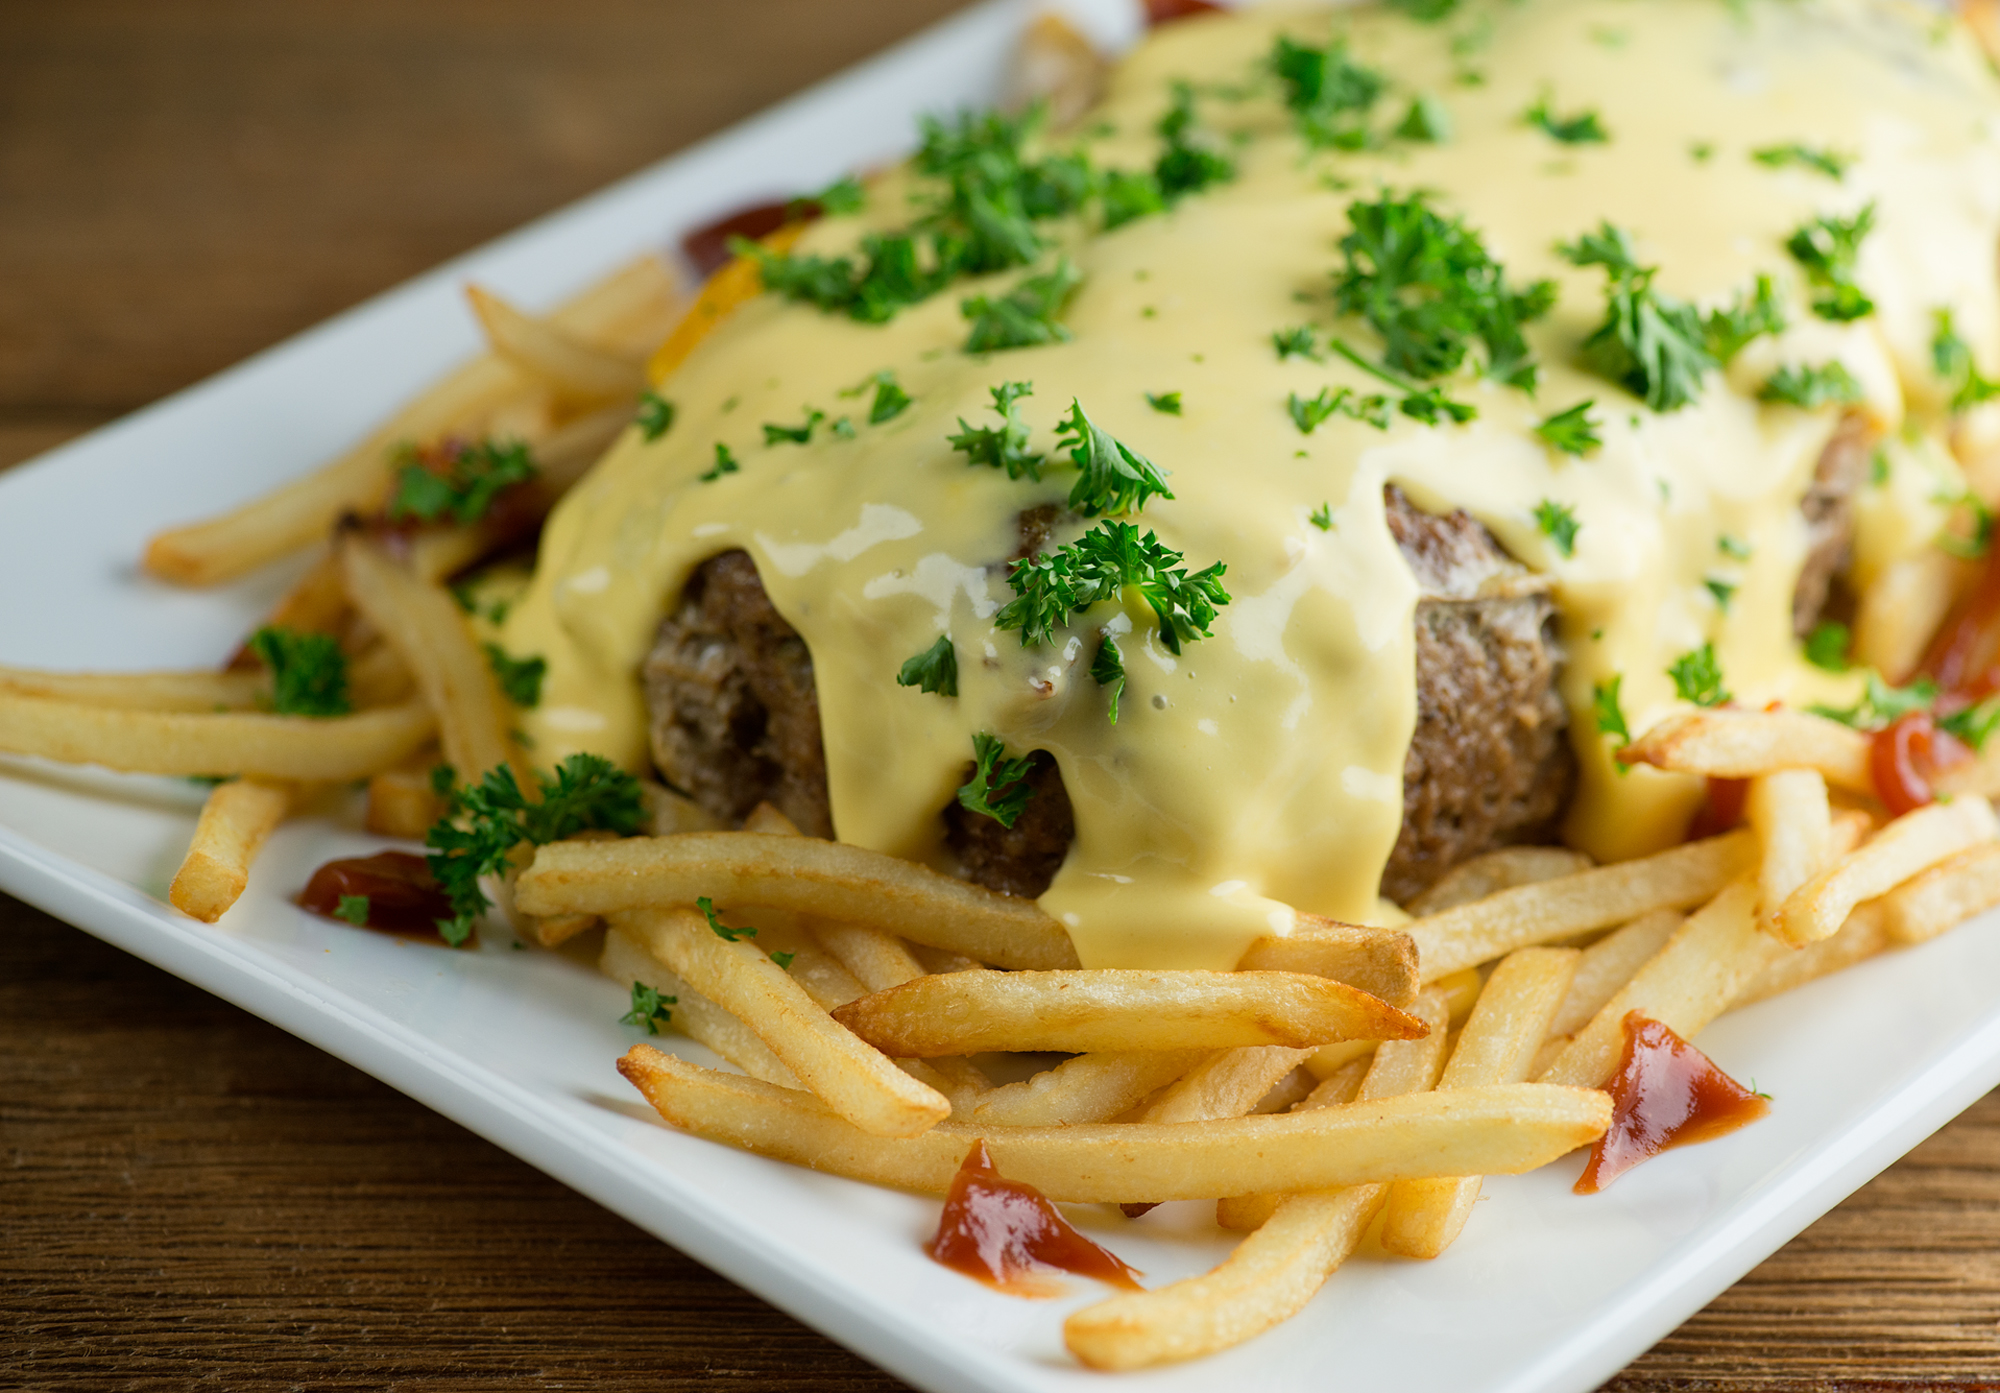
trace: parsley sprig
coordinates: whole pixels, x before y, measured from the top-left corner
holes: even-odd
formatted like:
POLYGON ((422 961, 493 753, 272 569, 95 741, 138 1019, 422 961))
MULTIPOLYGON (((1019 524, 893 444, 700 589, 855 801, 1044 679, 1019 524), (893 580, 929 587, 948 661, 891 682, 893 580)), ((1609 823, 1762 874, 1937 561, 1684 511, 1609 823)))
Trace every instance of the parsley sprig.
POLYGON ((931 647, 905 661, 900 668, 896 679, 898 686, 919 688, 923 692, 955 697, 958 693, 958 668, 955 649, 949 634, 941 634, 931 647))
POLYGON ((1666 670, 1680 698, 1702 707, 1718 706, 1730 700, 1712 642, 1705 642, 1700 648, 1683 653, 1666 670))
POLYGON ((1282 35, 1276 40, 1269 62, 1285 89, 1285 102, 1294 115, 1298 131, 1311 146, 1364 149, 1372 142, 1365 120, 1388 86, 1386 75, 1351 59, 1345 39, 1336 39, 1321 48, 1303 44, 1282 35))
POLYGON ((2000 698, 1974 704, 1942 703, 1937 683, 1922 677, 1904 688, 1890 685, 1872 668, 1866 675, 1863 695, 1853 706, 1842 708, 1819 704, 1808 708, 1816 714, 1863 731, 1877 731, 1914 712, 1930 712, 1938 727, 1978 751, 2000 724, 2000 698))
POLYGON ((1091 675, 1099 687, 1109 688, 1109 721, 1115 725, 1118 721, 1120 701, 1126 685, 1126 672, 1121 651, 1110 633, 1103 637, 1089 669, 1091 675))
POLYGON ((1934 310, 1934 331, 1931 347, 1934 368, 1950 389, 1952 411, 1962 411, 2000 395, 2000 383, 1986 378, 1980 373, 1969 344, 1956 332, 1951 308, 1943 307, 1934 310))
POLYGON ((538 473, 527 445, 518 441, 499 443, 487 439, 474 442, 450 441, 425 449, 406 447, 395 457, 396 484, 387 509, 391 521, 413 518, 428 523, 447 517, 467 526, 484 518, 497 498, 509 488, 531 481, 538 473))
POLYGON ((1158 466, 1106 432, 1089 417, 1075 397, 1070 412, 1057 427, 1057 445, 1067 450, 1081 474, 1068 499, 1069 508, 1085 517, 1129 515, 1141 511, 1150 497, 1175 498, 1158 466))
POLYGON ((1158 621, 1160 640, 1170 652, 1178 654, 1183 643, 1210 636, 1218 608, 1231 600, 1220 581, 1227 568, 1219 562, 1191 575, 1183 566, 1183 555, 1167 547, 1150 531, 1141 536, 1137 526, 1108 519, 1066 546, 1015 563, 1007 579, 1016 596, 993 617, 996 628, 1021 631, 1023 647, 1052 640, 1055 628, 1067 623, 1072 615, 1100 602, 1114 599, 1130 586, 1150 605, 1158 621))
POLYGON ((700 482, 713 482, 726 475, 740 472, 740 463, 727 445, 722 442, 715 442, 713 449, 714 462, 711 468, 699 476, 700 482))
POLYGON ((1561 144, 1570 145, 1607 143, 1610 138, 1595 110, 1586 110, 1569 117, 1557 117, 1551 109, 1549 96, 1545 93, 1521 117, 1525 123, 1540 130, 1561 144))
POLYGON ((730 943, 757 936, 758 928, 751 926, 729 926, 721 922, 714 908, 712 897, 702 896, 696 898, 696 907, 704 916, 710 929, 717 937, 730 943))
POLYGON ((1006 382, 989 389, 994 411, 1003 421, 999 427, 973 427, 959 417, 960 433, 946 438, 953 449, 966 455, 968 465, 981 465, 1004 470, 1010 479, 1028 478, 1039 481, 1045 457, 1028 449, 1029 428, 1019 415, 1015 405, 1021 398, 1032 395, 1032 384, 1025 382, 1006 382))
POLYGON ((1335 415, 1342 415, 1386 431, 1389 424, 1388 398, 1380 394, 1357 394, 1350 387, 1343 386, 1336 389, 1323 387, 1313 398, 1303 398, 1296 391, 1289 395, 1287 409, 1294 423, 1303 435, 1311 435, 1318 426, 1335 415))
POLYGON ((1534 428, 1537 435, 1549 445, 1565 454, 1585 456, 1600 448, 1602 441, 1588 413, 1594 405, 1594 399, 1587 399, 1540 421, 1534 428))
POLYGON ((272 675, 272 709, 279 714, 330 717, 348 714, 352 709, 348 691, 347 660, 334 636, 266 625, 255 632, 247 642, 250 650, 272 675))
POLYGON ((973 323, 963 351, 982 353, 1069 341, 1071 332, 1055 318, 1083 278, 1066 256, 1048 271, 1025 278, 998 299, 977 295, 961 301, 961 314, 973 323))
POLYGON ((1560 504, 1544 498, 1533 511, 1539 531, 1550 539, 1557 551, 1566 558, 1574 557, 1576 538, 1581 526, 1575 515, 1574 505, 1560 504))
POLYGON ((672 427, 676 414, 675 405, 655 391, 648 390, 641 395, 638 408, 634 418, 643 438, 649 442, 659 439, 672 427))
POLYGON ((541 656, 513 659, 496 643, 489 642, 483 645, 488 662, 503 693, 512 704, 528 710, 538 706, 543 682, 547 668, 546 660, 541 656))
POLYGON ((1837 181, 1842 180, 1848 168, 1854 163, 1855 157, 1823 147, 1809 147, 1797 141, 1755 149, 1751 153, 1751 159, 1770 168, 1800 167, 1822 174, 1837 181))
POLYGON ((678 1003, 677 996, 665 994, 634 979, 631 989, 629 1010, 618 1019, 621 1024, 644 1025, 649 1035, 657 1035, 659 1025, 668 1023, 671 1017, 670 1006, 678 1003))
POLYGON ((1717 364, 1708 349, 1705 327, 1693 306, 1655 291, 1651 284, 1659 268, 1640 266, 1628 232, 1604 221, 1597 230, 1557 249, 1576 267, 1602 266, 1607 276, 1605 321, 1584 341, 1584 357, 1595 370, 1643 398, 1652 411, 1669 412, 1689 405, 1700 396, 1705 374, 1717 364))
POLYGON ((1778 334, 1787 327, 1786 316, 1770 276, 1760 273, 1750 294, 1741 296, 1730 306, 1710 312, 1703 321, 1706 349, 1719 364, 1727 366, 1748 343, 1760 336, 1778 334))
POLYGON ((1816 624, 1804 641, 1804 656, 1809 663, 1823 670, 1836 673, 1848 671, 1850 664, 1847 657, 1851 642, 1851 632, 1848 625, 1836 621, 1824 620, 1816 624))
POLYGON ((1861 387, 1845 366, 1835 360, 1821 365, 1782 365, 1757 392, 1759 401, 1786 404, 1807 409, 1829 404, 1849 404, 1860 401, 1863 395, 1861 387))
POLYGON ((1010 829, 1022 814, 1034 791, 1027 781, 1034 769, 1032 756, 1006 758, 1004 742, 988 731, 973 735, 975 767, 971 777, 957 791, 957 802, 969 811, 992 818, 1010 829))
POLYGON ((1806 273, 1814 292, 1811 303, 1815 315, 1836 322, 1851 321, 1872 314, 1874 305, 1855 279, 1860 245, 1874 228, 1875 206, 1872 201, 1849 219, 1825 214, 1806 223, 1794 231, 1785 243, 1788 251, 1806 273))
POLYGON ((1606 681, 1593 684, 1593 703, 1596 729, 1599 733, 1614 736, 1621 745, 1630 743, 1632 737, 1620 700, 1622 674, 1615 674, 1606 681))

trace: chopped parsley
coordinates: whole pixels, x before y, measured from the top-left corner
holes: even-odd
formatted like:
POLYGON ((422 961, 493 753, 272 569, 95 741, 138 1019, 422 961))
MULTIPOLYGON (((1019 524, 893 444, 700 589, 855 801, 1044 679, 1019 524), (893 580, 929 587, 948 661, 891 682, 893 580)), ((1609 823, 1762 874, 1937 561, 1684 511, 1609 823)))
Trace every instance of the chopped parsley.
POLYGON ((1556 504, 1553 500, 1543 499, 1533 511, 1539 531, 1549 538, 1559 553, 1567 559, 1575 555, 1575 540, 1581 525, 1575 518, 1573 505, 1556 504))
POLYGON ((1400 198, 1385 194, 1376 201, 1356 200, 1347 209, 1351 229, 1339 243, 1346 264, 1333 275, 1337 309, 1363 318, 1383 337, 1386 368, 1421 382, 1435 381, 1460 369, 1475 343, 1484 348, 1484 373, 1510 385, 1532 391, 1538 370, 1522 336, 1521 326, 1546 314, 1554 302, 1554 283, 1542 280, 1522 289, 1511 286, 1475 231, 1432 210, 1421 192, 1400 198))
POLYGON ((1759 148, 1751 152, 1751 158, 1758 163, 1773 168, 1796 166, 1817 172, 1837 181, 1842 180, 1847 170, 1854 162, 1853 156, 1835 152, 1826 148, 1813 148, 1796 142, 1759 148))
POLYGON ((1095 603, 1118 598, 1126 587, 1135 588, 1157 616, 1161 644, 1177 655, 1183 643, 1210 636, 1218 607, 1231 601, 1220 581, 1227 568, 1220 562, 1190 575, 1182 565, 1183 555, 1168 548, 1150 531, 1142 536, 1134 525, 1109 519, 1057 550, 1015 562, 1007 579, 1016 596, 994 615, 995 628, 1020 630, 1022 647, 1052 640, 1055 628, 1095 603))
POLYGON ((1178 391, 1159 394, 1144 393, 1145 399, 1154 410, 1161 413, 1178 416, 1182 414, 1182 394, 1178 391))
POLYGON ((1816 704, 1809 708, 1813 713, 1863 731, 1880 729, 1909 713, 1928 710, 1939 696, 1936 684, 1928 679, 1921 679, 1904 688, 1892 687, 1872 668, 1866 674, 1864 692, 1859 701, 1851 707, 1839 708, 1816 704))
POLYGON ((1748 560, 1752 554, 1752 548, 1748 542, 1732 534, 1724 533, 1718 535, 1716 544, 1718 552, 1737 560, 1748 560))
POLYGON ((1445 397, 1442 387, 1434 384, 1421 390, 1406 395, 1398 401, 1397 408, 1404 415, 1427 425, 1435 425, 1445 418, 1460 424, 1476 418, 1477 410, 1472 405, 1445 397))
POLYGON ((1595 110, 1587 110, 1566 118, 1557 117, 1550 108, 1549 97, 1545 94, 1522 115, 1524 123, 1539 129, 1561 144, 1568 145, 1608 143, 1609 135, 1595 110))
POLYGON ((1032 756, 1006 758, 1004 743, 991 733, 981 732, 973 736, 975 767, 972 776, 957 791, 957 803, 971 812, 993 818, 1006 828, 1012 828, 1035 791, 1026 782, 1033 770, 1032 756))
POLYGON ((1394 136, 1419 143, 1440 144, 1448 143, 1452 137, 1453 129, 1449 111, 1439 99, 1426 94, 1419 94, 1412 100, 1404 118, 1394 129, 1394 136))
POLYGON ((1653 411, 1668 412, 1687 406, 1700 396, 1705 373, 1717 364, 1706 347, 1707 337, 1701 318, 1692 306, 1654 291, 1651 283, 1659 268, 1639 266, 1629 234, 1605 221, 1599 229, 1558 250, 1578 267, 1601 266, 1607 274, 1606 320, 1584 341, 1584 357, 1594 369, 1643 398, 1653 411))
POLYGON ((1119 705, 1126 683, 1126 675, 1121 652, 1112 636, 1107 634, 1103 638, 1090 666, 1090 674, 1100 687, 1109 688, 1109 720, 1114 725, 1118 722, 1119 705))
POLYGON ((1952 309, 1940 308, 1934 311, 1935 330, 1931 343, 1933 365, 1938 375, 1952 391, 1951 408, 1955 411, 1962 411, 2000 395, 2000 383, 1984 378, 1979 371, 1970 347, 1955 331, 1952 309))
POLYGON ((1804 656, 1809 663, 1823 670, 1836 673, 1848 671, 1850 665, 1848 657, 1852 633, 1847 625, 1832 620, 1822 620, 1814 626, 1804 643, 1804 656))
POLYGON ((1608 681, 1596 683, 1593 688, 1593 700, 1596 728, 1599 733, 1615 736, 1621 744, 1629 744, 1632 737, 1619 700, 1623 674, 1614 674, 1608 681))
POLYGON ((635 421, 644 439, 650 442, 658 439, 670 429, 675 419, 676 411, 675 405, 654 391, 648 390, 641 395, 635 421))
POLYGON ((1963 742, 1976 753, 1981 751, 1986 741, 2000 725, 2000 701, 1990 700, 1936 717, 1938 727, 1963 742))
POLYGON ((1711 577, 1704 579, 1704 586, 1715 600, 1720 611, 1728 613, 1735 592, 1739 588, 1738 584, 1711 577))
POLYGON ((1728 308, 1711 311, 1703 321, 1706 351, 1721 365, 1727 366, 1747 344, 1759 336, 1779 334, 1786 328, 1786 316, 1769 275, 1760 274, 1750 295, 1746 298, 1741 296, 1728 308))
POLYGON ((1101 185, 1100 198, 1103 218, 1102 229, 1107 231, 1140 218, 1164 211, 1166 199, 1155 175, 1148 171, 1140 172, 1113 170, 1107 172, 1101 185))
POLYGON ((1797 228, 1786 242, 1787 250, 1805 271, 1813 289, 1812 310, 1818 317, 1838 322, 1851 321, 1872 314, 1874 306, 1855 279, 1859 246, 1873 228, 1875 207, 1872 201, 1850 219, 1824 215, 1797 228))
POLYGON ((796 951, 771 951, 768 955, 771 961, 781 969, 789 969, 796 956, 796 951))
POLYGON ((1730 700, 1712 642, 1705 642, 1700 648, 1683 653, 1666 670, 1680 698, 1702 707, 1716 707, 1730 700))
POLYGON ((364 895, 341 895, 334 911, 334 916, 357 927, 368 927, 371 907, 370 897, 364 895))
POLYGON ((703 914, 711 931, 719 938, 731 943, 755 936, 759 931, 753 926, 729 926, 721 923, 715 911, 712 898, 702 895, 695 900, 696 908, 703 914))
POLYGON ((1303 357, 1313 361, 1323 361, 1323 355, 1317 347, 1315 331, 1308 325, 1290 329, 1275 331, 1270 335, 1280 362, 1292 356, 1303 357))
POLYGON ((862 184, 853 176, 844 176, 817 193, 791 200, 787 207, 788 213, 799 215, 814 213, 827 216, 849 215, 860 211, 865 206, 866 194, 862 184))
POLYGON ((806 414, 802 425, 796 426, 784 426, 768 423, 762 425, 765 444, 769 446, 784 443, 806 444, 810 441, 814 428, 826 417, 824 412, 808 407, 803 407, 806 414))
POLYGON ((1083 278, 1065 256, 1049 271, 1025 278, 998 300, 983 296, 969 297, 961 303, 961 314, 973 324, 964 348, 967 353, 981 353, 1067 341, 1072 335, 1055 317, 1083 278))
POLYGON ((1541 421, 1534 429, 1537 435, 1550 446, 1565 454, 1584 457, 1600 448, 1602 441, 1588 413, 1595 399, 1587 399, 1541 421))
POLYGON ((393 522, 409 518, 433 523, 447 516, 466 526, 484 518, 501 492, 534 479, 537 471, 527 446, 519 440, 498 445, 489 439, 471 443, 449 441, 428 449, 405 448, 395 457, 396 485, 388 506, 388 516, 393 522))
POLYGON ((1293 113, 1299 133, 1313 146, 1360 150, 1371 143, 1365 119, 1389 84, 1385 74, 1351 60, 1345 39, 1336 39, 1324 47, 1312 47, 1281 35, 1276 41, 1269 61, 1285 89, 1286 104, 1293 113))
POLYGON ((659 1025, 668 1023, 671 1017, 670 1005, 677 1004, 677 996, 664 994, 634 979, 631 989, 629 1010, 619 1018, 619 1023, 645 1027, 649 1035, 657 1035, 659 1025))
POLYGON ((433 788, 450 801, 446 816, 429 829, 424 843, 435 852, 426 859, 433 876, 449 898, 455 917, 437 923, 446 942, 456 947, 470 935, 474 921, 490 904, 478 883, 480 876, 505 872, 514 849, 524 841, 538 846, 596 828, 630 836, 646 822, 640 787, 635 778, 599 756, 575 753, 559 763, 554 779, 537 771, 538 797, 533 803, 524 796, 510 767, 503 765, 487 771, 480 783, 459 790, 448 766, 433 771, 433 788))
POLYGON ((1326 531, 1332 530, 1334 525, 1330 506, 1330 502, 1323 502, 1318 509, 1311 512, 1308 516, 1308 521, 1319 530, 1326 531))
POLYGON ((1010 479, 1040 479, 1044 456, 1027 450, 1029 427, 1021 420, 1015 406, 1019 399, 1032 394, 1032 384, 1025 382, 1007 382, 989 389, 994 411, 1003 419, 1000 427, 973 427, 959 417, 960 433, 946 437, 953 449, 966 455, 968 465, 984 465, 1005 470, 1010 479))
POLYGON ((489 642, 483 645, 488 662, 503 693, 513 705, 528 709, 538 706, 547 666, 546 660, 539 655, 517 660, 512 658, 496 643, 489 642))
POLYGON ((1391 0, 1392 6, 1420 23, 1435 24, 1451 16, 1458 8, 1459 0, 1391 0))
POLYGON ((264 626, 252 635, 247 646, 272 674, 272 708, 277 714, 328 717, 345 715, 352 711, 348 690, 347 660, 336 639, 330 635, 274 626, 264 626))
POLYGON ((1778 403, 1809 409, 1829 404, 1850 404, 1861 400, 1862 392, 1860 385, 1843 365, 1836 361, 1814 366, 1782 365, 1757 392, 1758 401, 1778 403))
POLYGON ((1970 515, 1971 531, 1969 537, 1942 530, 1934 540, 1934 545, 1948 554, 1962 560, 1977 560, 1983 558, 1990 548, 1995 522, 1995 515, 1979 496, 1967 490, 1957 494, 1938 494, 1931 501, 1944 505, 1955 513, 1962 508, 1970 515))
POLYGON ((713 482, 725 475, 739 472, 740 464, 727 445, 717 441, 714 446, 714 465, 699 476, 700 482, 713 482))
POLYGON ((869 412, 868 420, 871 425, 883 424, 901 414, 911 403, 913 399, 897 382, 892 374, 884 373, 876 378, 876 390, 869 412))
POLYGON ((1119 516, 1140 512, 1150 497, 1175 498, 1158 466, 1097 426, 1073 397, 1071 411, 1057 426, 1057 446, 1066 449, 1081 474, 1069 497, 1069 507, 1084 517, 1119 516))
POLYGON ((1154 175, 1164 200, 1170 204, 1182 196, 1234 178, 1236 171, 1232 162, 1195 141, 1193 135, 1195 91, 1185 80, 1172 84, 1172 101, 1169 109, 1156 126, 1157 133, 1166 140, 1166 148, 1155 164, 1154 175))
POLYGON ((1289 395, 1287 409, 1293 421, 1302 434, 1310 435, 1323 422, 1335 415, 1343 415, 1386 431, 1389 423, 1388 399, 1380 394, 1357 395, 1351 388, 1343 386, 1338 388, 1324 388, 1313 398, 1304 398, 1294 391, 1289 395))
POLYGON ((958 695, 958 668, 954 645, 949 635, 942 633, 931 647, 905 661, 898 670, 897 685, 905 687, 917 687, 924 692, 954 697, 958 695))

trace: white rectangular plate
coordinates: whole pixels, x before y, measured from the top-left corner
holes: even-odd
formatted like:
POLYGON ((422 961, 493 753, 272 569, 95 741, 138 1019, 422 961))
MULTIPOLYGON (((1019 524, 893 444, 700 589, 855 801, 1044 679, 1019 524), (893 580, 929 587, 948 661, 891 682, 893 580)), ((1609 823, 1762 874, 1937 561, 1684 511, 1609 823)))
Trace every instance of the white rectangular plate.
MULTIPOLYGON (((289 823, 271 842, 242 901, 213 928, 176 915, 162 901, 200 804, 193 786, 0 759, 0 887, 329 1050, 517 1154, 912 1383, 932 1390, 1063 1390, 1105 1386, 1062 1352, 1060 1319, 1100 1294, 1086 1283, 1056 1302, 1013 1301, 939 1269, 921 1253, 938 1205, 767 1162, 674 1133, 658 1123, 611 1067, 636 1034, 617 1023, 624 994, 570 955, 515 951, 504 928, 486 931, 476 952, 448 952, 307 917, 287 901, 320 860, 372 847, 354 820, 289 823)), ((1592 1388, 2000 1079, 2000 916, 1725 1019, 1701 1038, 1722 1065, 1776 1095, 1770 1119, 1725 1140, 1661 1157, 1592 1199, 1570 1194, 1576 1161, 1497 1183, 1451 1254, 1432 1264, 1355 1260, 1296 1319, 1251 1345, 1193 1366, 1124 1378, 1135 1389, 1322 1389, 1336 1367, 1345 1386, 1561 1393, 1592 1388)), ((457 287, 473 276, 530 305, 545 305, 632 255, 748 202, 813 186, 908 148, 914 113, 990 100, 1026 4, 982 7, 620 185, 417 280, 213 380, 0 477, 0 662, 63 668, 164 668, 220 661, 284 584, 280 574, 218 592, 176 591, 140 576, 133 561, 158 526, 225 508, 327 458, 477 344, 457 287)), ((1188 1203, 1131 1223, 1095 1206, 1075 1214, 1156 1283, 1204 1271, 1229 1250, 1206 1207, 1188 1203)), ((1133 21, 1116 0, 1082 14, 1102 41, 1129 39, 1133 21)))

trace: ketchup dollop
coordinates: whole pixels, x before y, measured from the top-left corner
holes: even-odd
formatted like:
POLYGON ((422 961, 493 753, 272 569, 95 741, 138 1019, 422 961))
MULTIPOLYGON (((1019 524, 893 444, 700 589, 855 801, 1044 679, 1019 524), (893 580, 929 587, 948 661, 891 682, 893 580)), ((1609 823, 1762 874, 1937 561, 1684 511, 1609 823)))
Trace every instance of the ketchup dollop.
POLYGON ((1586 1168, 1573 1189, 1580 1194, 1596 1193, 1625 1171, 1660 1152, 1726 1134, 1769 1113, 1769 1101, 1736 1082, 1667 1026, 1634 1010, 1625 1017, 1626 1043, 1616 1072, 1608 1086, 1614 1105, 1612 1124, 1594 1146, 1586 1168))
POLYGON ((364 858, 337 859, 318 867, 297 899, 302 909, 334 919, 344 897, 366 897, 368 904, 366 928, 439 937, 435 921, 453 917, 449 899, 434 880, 424 857, 401 851, 386 851, 364 858))
POLYGON ((1149 27, 1154 27, 1177 20, 1220 11, 1225 7, 1206 0, 1145 0, 1144 8, 1149 27))
POLYGON ((1004 1178, 994 1167, 982 1139, 974 1144, 951 1183, 937 1234, 927 1250, 937 1262, 1013 1296, 1048 1297, 1062 1294, 1059 1284, 1036 1278, 1037 1272, 1062 1271, 1139 1291, 1135 1270, 1075 1229, 1043 1194, 1031 1186, 1004 1178))
POLYGON ((1743 819, 1749 784, 1749 779, 1712 775, 1707 777, 1705 796, 1686 832, 1687 840, 1697 840, 1721 834, 1739 825, 1743 819))

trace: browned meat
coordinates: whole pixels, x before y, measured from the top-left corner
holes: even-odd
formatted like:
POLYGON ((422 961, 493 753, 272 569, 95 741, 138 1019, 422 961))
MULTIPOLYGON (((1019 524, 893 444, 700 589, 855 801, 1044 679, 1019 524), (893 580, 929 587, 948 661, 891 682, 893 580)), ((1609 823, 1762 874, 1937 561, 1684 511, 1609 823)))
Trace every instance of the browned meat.
POLYGON ((1834 578, 1846 568, 1854 524, 1852 495, 1864 476, 1875 444, 1875 433, 1858 411, 1847 415, 1823 451, 1800 509, 1808 528, 1809 548, 1794 594, 1794 628, 1801 637, 1808 634, 1822 615, 1834 578))
MULTIPOLYGON (((970 812, 955 802, 944 810, 948 844, 959 861, 963 878, 1002 893, 1033 898, 1046 891, 1064 860, 1074 836, 1073 810, 1059 768, 1051 755, 1039 750, 1031 756, 1035 767, 1027 782, 1033 793, 1012 829, 990 817, 970 812)), ((968 761, 964 776, 969 780, 976 766, 968 761)))
POLYGON ((654 760, 665 779, 715 816, 737 823, 759 802, 768 800, 810 836, 832 837, 819 711, 811 656, 803 640, 771 605, 750 556, 738 549, 712 558, 694 572, 674 613, 664 623, 643 670, 654 760))

